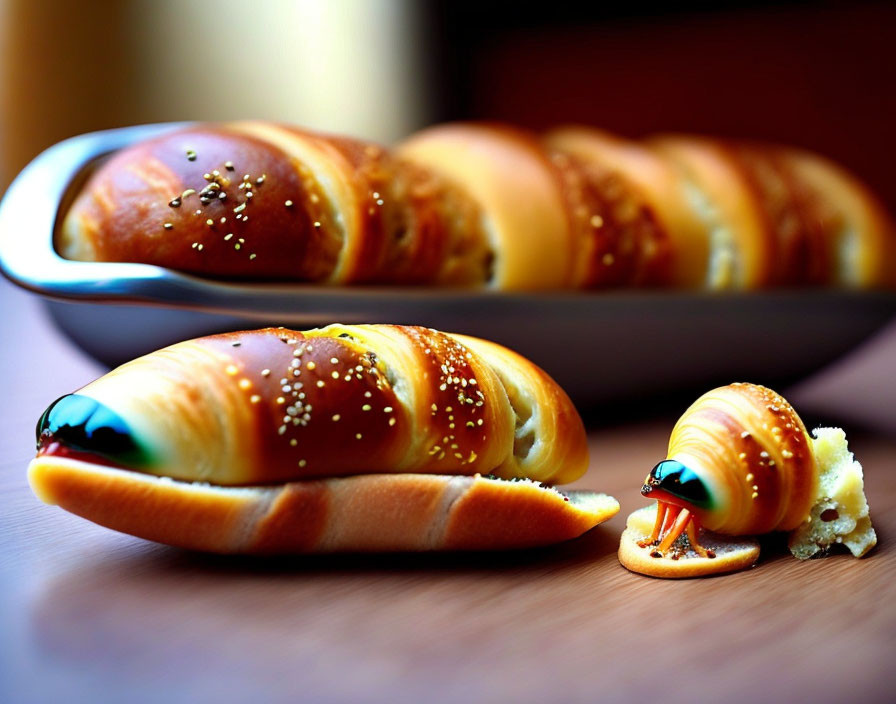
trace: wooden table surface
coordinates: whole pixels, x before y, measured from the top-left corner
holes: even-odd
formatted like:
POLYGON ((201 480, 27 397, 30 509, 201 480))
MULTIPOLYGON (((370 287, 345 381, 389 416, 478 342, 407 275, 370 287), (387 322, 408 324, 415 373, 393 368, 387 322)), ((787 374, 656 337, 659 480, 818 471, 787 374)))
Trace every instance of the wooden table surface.
POLYGON ((203 556, 148 543, 103 529, 36 500, 25 483, 25 468, 32 455, 34 424, 47 403, 103 373, 102 367, 79 352, 54 329, 36 300, 0 279, 0 354, 5 390, 0 422, 0 702, 62 701, 249 701, 454 702, 647 702, 750 701, 891 702, 896 681, 896 472, 896 441, 882 434, 850 434, 851 446, 866 468, 866 487, 880 544, 862 561, 840 554, 804 563, 791 559, 780 539, 767 540, 759 566, 743 573, 701 580, 660 581, 628 573, 614 555, 625 514, 644 504, 637 490, 646 471, 663 454, 674 414, 608 426, 607 421, 590 429, 592 467, 579 485, 605 490, 621 500, 621 515, 580 539, 554 548, 507 554, 377 556, 250 560, 203 556))

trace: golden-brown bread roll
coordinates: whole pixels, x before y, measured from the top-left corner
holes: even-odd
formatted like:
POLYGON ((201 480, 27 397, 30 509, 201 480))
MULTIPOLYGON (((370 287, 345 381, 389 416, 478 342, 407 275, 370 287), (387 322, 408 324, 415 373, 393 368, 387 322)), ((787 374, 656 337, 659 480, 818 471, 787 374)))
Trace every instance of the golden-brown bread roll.
POLYGON ((218 551, 417 549, 535 545, 575 536, 612 515, 619 507, 612 498, 586 493, 575 501, 539 484, 570 482, 584 473, 588 459, 583 424, 567 396, 533 363, 493 343, 412 326, 333 326, 305 333, 278 328, 213 336, 180 343, 130 362, 50 406, 38 425, 38 456, 30 467, 29 477, 37 496, 104 525, 166 543, 218 551), (479 506, 484 515, 469 524, 489 528, 482 534, 466 525, 468 506, 479 506), (310 531, 307 538, 273 535, 270 524, 296 537, 310 531))
POLYGON ((481 228, 490 242, 493 255, 491 284, 500 289, 545 289, 569 287, 578 252, 575 234, 568 217, 561 183, 543 147, 534 134, 506 126, 470 124, 450 124, 430 128, 412 136, 397 146, 397 155, 422 166, 466 191, 475 202, 481 215, 481 228))
POLYGON ((386 149, 372 143, 304 131, 271 123, 239 122, 182 129, 123 149, 93 175, 64 218, 57 246, 62 256, 80 260, 144 262, 217 277, 348 283, 430 283, 452 285, 482 284, 487 279, 490 255, 477 222, 475 208, 462 192, 448 188, 430 173, 394 159, 386 149))
POLYGON ((792 149, 781 150, 780 157, 792 171, 797 182, 813 193, 828 223, 824 230, 827 260, 833 264, 832 281, 840 285, 854 288, 865 287, 896 286, 896 226, 884 207, 868 188, 840 166, 816 154, 792 149))
POLYGON ((662 136, 635 143, 594 129, 570 127, 540 135, 507 125, 460 123, 430 127, 389 149, 367 142, 258 121, 191 126, 124 149, 94 173, 63 218, 56 245, 62 256, 80 260, 145 262, 212 277, 347 284, 421 284, 519 290, 593 289, 613 287, 752 288, 799 285, 892 286, 896 280, 896 226, 885 211, 858 181, 824 159, 782 147, 690 136, 662 136))
POLYGON ((567 127, 550 131, 544 140, 559 162, 572 159, 591 177, 581 179, 597 185, 595 189, 603 198, 603 202, 585 211, 600 226, 596 229, 617 249, 606 256, 606 246, 595 260, 608 270, 626 255, 640 257, 643 261, 639 267, 643 272, 619 283, 669 284, 688 288, 711 286, 713 282, 707 280, 709 249, 707 229, 687 200, 683 197, 680 171, 667 159, 637 142, 623 139, 600 130, 584 127, 567 127))
POLYGON ((810 436, 798 415, 785 399, 766 387, 740 383, 714 389, 695 401, 673 428, 667 456, 646 477, 641 494, 657 501, 654 524, 650 532, 632 523, 620 549, 620 561, 630 569, 655 576, 674 576, 684 568, 670 565, 698 555, 702 560, 689 566, 687 576, 726 571, 753 563, 759 550, 749 559, 743 543, 737 550, 726 550, 725 560, 718 562, 701 533, 704 528, 717 534, 712 541, 725 543, 723 536, 750 536, 776 531, 791 532, 790 547, 794 555, 803 560, 842 542, 858 558, 877 543, 864 494, 862 468, 849 451, 842 429, 818 428, 810 436))
POLYGON ((648 143, 680 169, 690 201, 711 232, 709 277, 719 287, 752 288, 776 286, 833 285, 851 287, 892 287, 896 252, 896 225, 867 189, 837 165, 809 153, 772 145, 688 136, 662 136, 651 139, 648 143))

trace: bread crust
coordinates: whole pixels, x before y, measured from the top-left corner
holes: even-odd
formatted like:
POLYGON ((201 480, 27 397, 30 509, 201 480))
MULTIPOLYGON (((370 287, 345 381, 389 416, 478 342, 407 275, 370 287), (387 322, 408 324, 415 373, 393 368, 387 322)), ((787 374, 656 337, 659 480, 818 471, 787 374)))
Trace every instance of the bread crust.
POLYGON ((494 258, 489 286, 505 290, 554 289, 569 287, 577 251, 573 232, 564 206, 562 186, 535 134, 503 125, 457 123, 437 126, 419 132, 396 146, 399 157, 425 167, 464 189, 477 204, 483 219, 482 228, 490 242, 494 258))
POLYGON ((177 481, 62 457, 40 456, 31 462, 27 476, 37 497, 103 526, 149 540, 188 549, 222 553, 271 554, 342 552, 510 549, 539 546, 575 538, 616 514, 619 504, 610 497, 584 492, 580 501, 574 492, 570 498, 531 482, 512 482, 486 478, 412 474, 380 475, 375 474, 297 482, 261 487, 223 487, 177 481))
MULTIPOLYGON (((583 475, 588 463, 587 442, 582 422, 570 399, 545 372, 523 357, 497 344, 414 326, 374 325, 335 325, 303 332, 277 328, 214 335, 177 344, 131 361, 77 391, 119 415, 153 460, 137 469, 184 480, 226 485, 244 485, 367 473, 495 474, 506 478, 525 477, 554 483, 571 481, 583 475)), ((41 452, 54 452, 49 439, 41 452)))
POLYGON ((631 283, 651 285, 670 285, 689 288, 705 286, 709 249, 709 233, 687 202, 683 190, 681 174, 670 162, 644 145, 589 127, 571 126, 550 131, 545 136, 545 143, 549 148, 581 160, 590 167, 607 169, 622 180, 616 189, 625 193, 626 199, 602 211, 601 218, 605 226, 613 223, 612 212, 641 213, 641 217, 652 222, 658 231, 646 242, 637 243, 640 250, 649 252, 646 265, 651 272, 644 281, 636 279, 631 283))

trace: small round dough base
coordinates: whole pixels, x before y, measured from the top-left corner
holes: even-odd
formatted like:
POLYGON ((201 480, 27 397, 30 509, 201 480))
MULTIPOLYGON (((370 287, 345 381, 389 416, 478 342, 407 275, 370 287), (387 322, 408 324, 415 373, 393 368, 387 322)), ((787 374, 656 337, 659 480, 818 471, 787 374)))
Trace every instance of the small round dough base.
POLYGON ((674 556, 660 557, 651 557, 651 549, 639 547, 638 541, 648 537, 652 531, 656 515, 656 503, 631 513, 627 520, 626 528, 621 537, 618 555, 621 564, 631 571, 654 577, 667 578, 682 578, 697 577, 736 571, 752 566, 759 557, 760 545, 754 538, 725 536, 701 529, 700 537, 702 545, 716 554, 715 558, 702 558, 687 545, 686 539, 681 538, 676 542, 674 556))

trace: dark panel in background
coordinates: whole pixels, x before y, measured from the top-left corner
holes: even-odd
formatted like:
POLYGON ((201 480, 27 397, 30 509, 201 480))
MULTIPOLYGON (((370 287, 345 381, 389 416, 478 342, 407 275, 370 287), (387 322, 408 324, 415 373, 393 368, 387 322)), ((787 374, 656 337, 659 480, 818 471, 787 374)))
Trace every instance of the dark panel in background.
POLYGON ((434 3, 428 23, 434 46, 434 82, 439 88, 433 119, 498 119, 538 129, 566 121, 593 124, 631 137, 659 131, 689 131, 737 137, 761 138, 807 147, 832 157, 859 173, 896 211, 896 184, 890 164, 896 149, 896 3, 716 3, 640 4, 624 9, 595 5, 540 2, 477 2, 462 0, 434 3))

